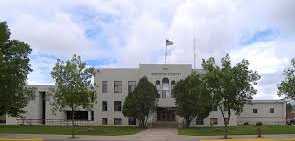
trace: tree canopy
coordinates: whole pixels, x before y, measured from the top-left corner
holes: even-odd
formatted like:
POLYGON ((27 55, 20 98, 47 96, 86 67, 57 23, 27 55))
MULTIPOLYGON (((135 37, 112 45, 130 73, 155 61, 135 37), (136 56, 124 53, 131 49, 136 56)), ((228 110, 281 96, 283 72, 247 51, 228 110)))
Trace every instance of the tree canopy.
POLYGON ((224 119, 225 131, 225 138, 227 138, 227 126, 230 120, 232 110, 236 114, 238 114, 242 111, 244 104, 248 102, 252 99, 252 96, 256 94, 256 89, 253 87, 260 78, 257 72, 249 69, 249 62, 243 59, 242 61, 233 66, 232 65, 228 54, 221 59, 221 64, 220 68, 215 62, 215 59, 211 57, 207 60, 203 60, 202 65, 206 72, 204 79, 207 89, 212 97, 213 102, 213 106, 217 106, 221 112, 224 119))
MULTIPOLYGON (((54 97, 53 110, 65 110, 69 108, 71 109, 72 117, 72 124, 73 128, 75 125, 74 121, 75 117, 75 111, 79 109, 88 109, 92 107, 95 102, 96 97, 95 94, 94 87, 91 80, 94 72, 94 68, 87 68, 86 63, 82 62, 80 56, 74 55, 70 60, 64 61, 58 60, 53 69, 51 73, 52 76, 55 81, 54 97)), ((74 132, 72 132, 73 138, 74 136, 74 132)))
POLYGON ((194 118, 197 118, 202 120, 208 116, 211 109, 211 99, 210 95, 206 89, 205 88, 201 78, 200 75, 195 72, 191 73, 186 79, 178 81, 174 87, 173 90, 173 96, 175 97, 176 101, 176 108, 177 114, 185 119, 185 127, 189 127, 191 122, 194 118))
POLYGON ((32 89, 26 87, 27 76, 32 70, 31 68, 29 55, 32 51, 29 45, 23 42, 16 40, 10 40, 10 32, 6 22, 0 22, 0 115, 8 114, 15 117, 20 115, 25 112, 23 109, 27 104, 32 97, 32 89))
POLYGON ((136 118, 139 122, 139 127, 144 128, 148 127, 147 126, 147 121, 151 113, 155 110, 157 102, 156 95, 157 97, 157 90, 155 86, 150 82, 148 81, 147 77, 143 76, 139 81, 133 92, 129 93, 127 97, 125 99, 123 107, 123 112, 124 116, 136 118))
POLYGON ((295 100, 295 59, 294 57, 291 61, 291 65, 286 69, 285 69, 283 74, 285 78, 284 79, 279 85, 278 88, 278 95, 281 96, 285 96, 285 98, 295 100))

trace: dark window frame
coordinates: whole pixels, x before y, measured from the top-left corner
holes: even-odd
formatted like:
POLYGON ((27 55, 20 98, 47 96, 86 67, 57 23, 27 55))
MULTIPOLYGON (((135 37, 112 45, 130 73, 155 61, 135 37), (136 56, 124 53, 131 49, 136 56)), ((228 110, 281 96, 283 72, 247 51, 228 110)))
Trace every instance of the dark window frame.
POLYGON ((128 125, 136 125, 136 118, 132 117, 128 117, 128 125))
POLYGON ((122 93, 122 86, 123 88, 122 84, 123 85, 122 82, 123 81, 114 81, 114 93, 122 93))
POLYGON ((133 92, 136 86, 136 81, 128 81, 127 84, 128 82, 127 86, 128 84, 128 93, 129 93, 133 92), (131 84, 132 83, 134 84, 131 84))
POLYGON ((114 118, 114 125, 122 125, 122 118, 114 118))
POLYGON ((102 93, 107 93, 108 91, 108 81, 102 81, 102 93))
POLYGON ((101 119, 102 121, 102 125, 108 125, 108 118, 103 118, 101 119))
POLYGON ((91 121, 94 121, 94 111, 91 111, 91 121))
POLYGON ((256 114, 258 113, 258 109, 257 108, 253 108, 252 112, 256 114))
POLYGON ((102 111, 108 111, 108 104, 107 103, 109 102, 105 101, 102 101, 102 111))
MULTIPOLYGON (((84 121, 88 120, 89 117, 88 112, 89 111, 74 111, 74 119, 76 120, 80 120, 84 121)), ((66 119, 68 120, 72 120, 72 111, 66 111, 66 119)))
POLYGON ((270 108, 270 113, 275 113, 275 112, 274 108, 270 108))
POLYGON ((120 101, 114 101, 114 111, 122 111, 122 102, 120 101), (119 105, 119 103, 120 103, 120 104, 119 105))

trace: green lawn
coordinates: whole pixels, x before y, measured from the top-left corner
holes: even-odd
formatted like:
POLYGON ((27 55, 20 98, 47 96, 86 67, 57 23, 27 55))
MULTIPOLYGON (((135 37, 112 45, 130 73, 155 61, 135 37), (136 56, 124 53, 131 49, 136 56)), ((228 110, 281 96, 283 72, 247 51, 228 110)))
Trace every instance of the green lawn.
MULTIPOLYGON (((21 126, 7 125, 4 125, 0 126, 0 134, 2 133, 6 133, 25 134, 54 134, 67 135, 71 135, 72 128, 68 127, 48 126, 21 126)), ((112 136, 125 135, 129 135, 137 133, 142 130, 140 128, 132 127, 113 127, 109 126, 103 127, 104 126, 101 126, 97 127, 77 127, 75 131, 77 135, 97 135, 112 136)))
MULTIPOLYGON (((223 135, 224 133, 224 131, 223 127, 200 127, 198 128, 188 128, 178 129, 178 134, 182 135, 201 136, 206 136, 223 135)), ((268 126, 264 125, 266 126, 261 126, 262 135, 265 134, 295 134, 295 126, 268 126)), ((229 135, 253 135, 257 134, 257 126, 252 126, 248 125, 250 126, 237 126, 229 127, 229 135)))

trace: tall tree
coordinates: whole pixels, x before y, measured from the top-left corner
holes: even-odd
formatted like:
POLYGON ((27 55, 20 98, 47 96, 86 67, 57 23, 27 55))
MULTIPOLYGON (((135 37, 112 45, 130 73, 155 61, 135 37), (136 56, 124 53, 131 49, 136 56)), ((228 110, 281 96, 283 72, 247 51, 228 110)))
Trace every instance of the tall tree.
POLYGON ((81 109, 88 109, 92 107, 95 102, 95 97, 94 87, 91 81, 94 72, 94 68, 87 68, 86 63, 82 62, 80 56, 74 55, 70 60, 64 61, 58 60, 53 69, 51 73, 52 77, 55 81, 55 92, 54 97, 53 110, 58 110, 63 111, 69 108, 71 109, 72 119, 72 137, 75 138, 75 130, 74 132, 75 124, 75 115, 76 117, 75 111, 81 109))
POLYGON ((7 22, 0 22, 0 115, 7 114, 14 117, 19 116, 26 111, 22 110, 25 107, 32 96, 32 90, 26 87, 27 76, 32 70, 30 66, 30 61, 29 54, 31 53, 31 49, 29 45, 23 42, 16 40, 10 40, 10 32, 6 23, 7 22))
POLYGON ((221 63, 221 67, 217 66, 213 57, 203 61, 202 65, 206 72, 207 72, 204 78, 205 83, 208 90, 213 98, 213 104, 221 111, 224 121, 224 126, 225 131, 224 138, 228 138, 228 126, 232 113, 239 114, 242 110, 245 103, 250 102, 252 96, 256 94, 256 91, 252 85, 256 85, 256 83, 260 78, 257 72, 249 69, 249 62, 243 59, 242 61, 238 63, 234 66, 231 65, 231 62, 228 54, 222 58, 221 63))
POLYGON ((192 73, 192 74, 188 76, 185 80, 181 80, 177 82, 173 89, 173 96, 175 97, 176 101, 176 106, 177 114, 185 119, 185 123, 184 125, 185 127, 189 127, 191 123, 191 122, 194 118, 203 119, 207 117, 208 116, 211 109, 211 99, 210 95, 206 89, 205 90, 204 85, 200 76, 195 72, 192 73))
POLYGON ((129 93, 129 94, 125 99, 123 107, 123 112, 124 116, 136 118, 139 122, 139 127, 144 128, 148 127, 147 126, 147 121, 151 113, 155 110, 157 102, 156 95, 157 97, 157 90, 155 86, 150 82, 148 81, 147 77, 143 76, 139 81, 133 92, 129 93))
POLYGON ((286 106, 286 114, 287 118, 288 118, 293 109, 293 107, 291 103, 287 103, 286 106))
POLYGON ((291 65, 286 69, 285 69, 283 74, 285 77, 283 81, 279 84, 278 89, 278 95, 281 96, 285 96, 286 100, 287 99, 295 100, 295 59, 294 57, 291 61, 291 65))

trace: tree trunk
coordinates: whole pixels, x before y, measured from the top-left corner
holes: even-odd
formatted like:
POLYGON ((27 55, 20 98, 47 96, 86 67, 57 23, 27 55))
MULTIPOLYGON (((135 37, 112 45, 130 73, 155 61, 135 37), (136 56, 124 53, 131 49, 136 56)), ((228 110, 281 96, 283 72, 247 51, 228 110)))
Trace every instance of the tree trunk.
POLYGON ((75 112, 73 106, 72 108, 72 138, 75 138, 75 120, 74 122, 75 118, 74 119, 75 116, 75 112))
POLYGON ((143 119, 139 119, 139 127, 141 128, 145 128, 145 120, 143 119))
MULTIPOLYGON (((228 124, 229 123, 224 123, 225 127, 224 132, 224 139, 228 139, 228 124)), ((225 122, 225 118, 224 121, 225 122)))
POLYGON ((262 135, 261 130, 260 126, 258 126, 257 131, 257 138, 261 138, 262 137, 261 133, 262 135))
POLYGON ((223 119, 224 123, 224 139, 227 139, 228 137, 228 128, 227 123, 225 119, 225 115, 223 109, 222 108, 224 107, 219 107, 222 114, 223 119))
POLYGON ((224 121, 225 129, 224 139, 228 139, 228 125, 230 120, 231 114, 229 107, 228 110, 227 120, 226 121, 224 117, 224 121))
POLYGON ((189 128, 190 126, 191 120, 188 116, 186 119, 185 117, 185 128, 189 128))

